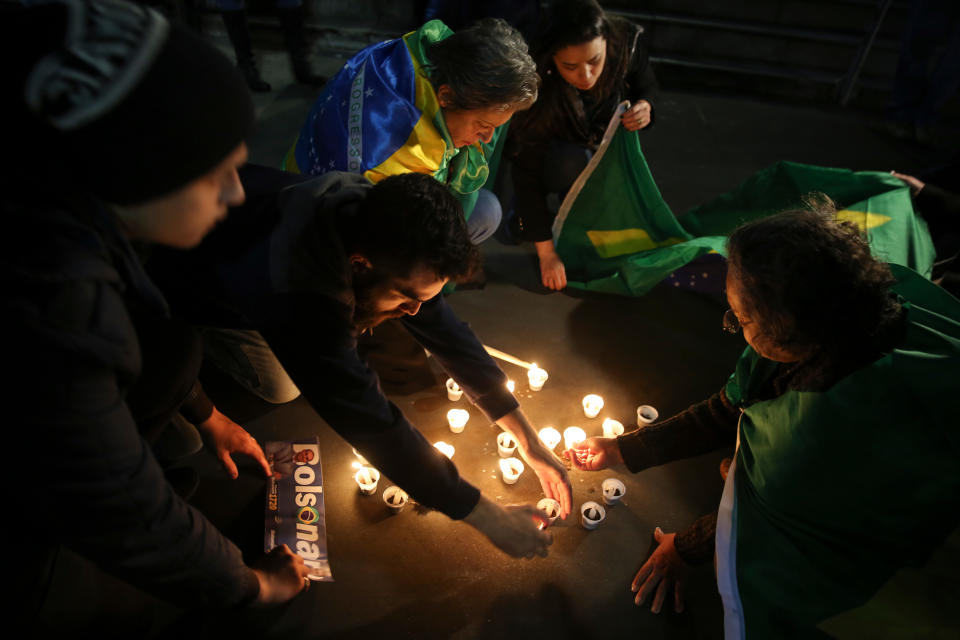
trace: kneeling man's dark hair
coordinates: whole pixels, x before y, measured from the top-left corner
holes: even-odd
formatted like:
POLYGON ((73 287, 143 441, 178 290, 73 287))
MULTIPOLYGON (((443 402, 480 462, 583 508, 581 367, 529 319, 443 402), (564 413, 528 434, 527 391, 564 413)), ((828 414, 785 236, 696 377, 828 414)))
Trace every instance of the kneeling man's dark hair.
POLYGON ((349 246, 350 251, 363 254, 372 262, 375 270, 394 276, 406 277, 417 267, 428 267, 440 277, 455 280, 469 277, 480 263, 479 252, 470 241, 461 205, 448 188, 429 175, 410 173, 387 177, 375 185, 360 206, 349 246))

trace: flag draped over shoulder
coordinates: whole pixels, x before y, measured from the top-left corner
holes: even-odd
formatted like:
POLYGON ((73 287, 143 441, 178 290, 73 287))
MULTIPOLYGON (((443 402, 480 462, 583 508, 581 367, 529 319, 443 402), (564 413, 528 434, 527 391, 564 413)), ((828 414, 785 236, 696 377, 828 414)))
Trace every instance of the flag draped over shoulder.
MULTIPOLYGON (((780 161, 753 175, 734 190, 687 212, 678 220, 660 194, 640 147, 638 135, 619 126, 623 105, 612 117, 599 149, 565 197, 552 230, 558 253, 564 262, 570 287, 628 295, 640 295, 687 265, 710 254, 724 254, 727 235, 741 223, 802 205, 803 196, 814 191, 827 194, 841 207, 837 217, 855 223, 866 236, 875 255, 881 260, 907 266, 929 278, 935 253, 926 223, 915 215, 907 186, 898 179, 882 172, 856 172, 780 161)), ((677 279, 675 285, 696 286, 696 282, 677 279)))
MULTIPOLYGON (((729 400, 742 408, 735 461, 728 476, 717 524, 718 581, 725 607, 726 638, 824 637, 814 630, 826 623, 855 629, 851 637, 890 637, 861 615, 843 623, 843 615, 863 607, 882 587, 895 588, 899 571, 923 565, 927 554, 960 524, 960 465, 956 452, 960 443, 960 423, 956 422, 955 401, 960 385, 955 374, 960 360, 960 302, 932 282, 901 266, 891 265, 905 316, 902 342, 894 349, 822 391, 790 391, 770 400, 756 400, 778 371, 776 364, 747 348, 725 390, 729 400)), ((938 627, 941 616, 910 612, 916 630, 938 627)), ((904 621, 903 610, 889 616, 904 621)))
POLYGON ((452 140, 434 87, 429 76, 430 61, 428 55, 430 45, 452 36, 453 32, 437 19, 402 37, 369 46, 356 53, 326 85, 313 106, 293 146, 285 156, 282 168, 288 171, 320 176, 329 171, 346 171, 362 174, 374 184, 389 176, 411 172, 427 174, 448 185, 463 207, 467 219, 475 206, 480 188, 494 177, 508 127, 507 123, 495 129, 489 143, 480 141, 458 149, 452 140))

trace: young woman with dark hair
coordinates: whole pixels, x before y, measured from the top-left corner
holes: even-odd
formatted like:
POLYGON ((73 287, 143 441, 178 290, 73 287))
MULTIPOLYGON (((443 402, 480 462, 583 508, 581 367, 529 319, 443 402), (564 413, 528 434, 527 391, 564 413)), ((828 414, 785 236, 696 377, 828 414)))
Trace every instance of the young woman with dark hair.
POLYGON ((536 243, 543 285, 558 291, 566 286, 565 268, 553 245, 551 227, 555 213, 547 204, 549 194, 557 194, 561 200, 599 144, 607 124, 621 101, 630 100, 631 106, 622 118, 623 127, 632 132, 652 126, 657 85, 641 35, 642 29, 628 20, 606 15, 595 0, 560 0, 548 17, 535 54, 542 83, 539 100, 531 109, 517 116, 511 127, 508 153, 512 160, 512 175, 515 194, 515 217, 509 222, 511 235, 536 243))
MULTIPOLYGON (((613 439, 592 438, 566 452, 578 468, 595 471, 621 462, 634 472, 735 444, 733 464, 721 471, 726 483, 719 509, 678 534, 654 531, 659 546, 632 580, 638 606, 651 596, 657 613, 672 590, 675 610, 683 609, 683 587, 691 565, 715 560, 728 637, 791 637, 821 635, 829 622, 870 602, 882 586, 889 601, 899 601, 895 578, 904 567, 918 567, 960 522, 960 431, 956 417, 956 398, 960 390, 960 301, 910 269, 877 261, 853 224, 838 222, 833 205, 823 201, 812 210, 793 211, 754 221, 736 230, 729 239, 728 303, 722 326, 729 332, 742 331, 748 346, 723 390, 672 418, 613 439)), ((874 620, 862 614, 846 621, 860 638, 882 635, 879 628, 919 628, 923 622, 899 617, 912 608, 904 604, 902 611, 874 620)))

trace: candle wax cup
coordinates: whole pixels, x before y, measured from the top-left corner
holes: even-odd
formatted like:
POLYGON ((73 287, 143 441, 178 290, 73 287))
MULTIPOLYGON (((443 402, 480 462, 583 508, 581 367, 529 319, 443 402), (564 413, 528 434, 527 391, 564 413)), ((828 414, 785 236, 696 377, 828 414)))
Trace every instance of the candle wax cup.
POLYGON ((563 437, 566 449, 570 449, 570 448, 586 439, 586 434, 583 429, 573 426, 564 430, 563 437))
POLYGON ((547 448, 552 450, 562 439, 560 432, 551 427, 546 427, 548 428, 541 429, 538 434, 540 439, 547 448))
POLYGON ((498 450, 499 454, 502 458, 507 458, 512 456, 517 447, 517 442, 512 436, 512 435, 506 432, 501 432, 497 437, 498 450))
POLYGON ((404 508, 407 503, 409 498, 407 493, 395 485, 393 485, 384 490, 383 500, 393 513, 398 513, 404 508))
POLYGON ((637 408, 637 416, 638 426, 640 426, 654 422, 659 416, 658 412, 654 407, 647 405, 642 405, 637 408))
POLYGON ((462 409, 451 409, 447 414, 448 423, 452 432, 459 433, 463 431, 469 419, 469 412, 462 409))
POLYGON ((625 493, 626 489, 625 485, 617 478, 606 478, 601 484, 602 495, 604 503, 608 505, 616 504, 625 493))
POLYGON ((534 391, 538 391, 541 389, 548 378, 548 374, 545 370, 538 368, 535 363, 528 372, 528 380, 530 389, 534 391))
POLYGON ((549 524, 553 524, 559 515, 560 508, 558 502, 550 498, 542 498, 537 504, 537 509, 543 512, 549 520, 549 524))
POLYGON ((603 407, 605 402, 601 396, 594 394, 589 394, 583 398, 582 403, 584 412, 587 418, 595 418, 603 407))
POLYGON ((455 452, 455 448, 447 443, 443 441, 439 441, 433 444, 435 448, 436 448, 449 458, 452 458, 455 452))
POLYGON ((594 529, 604 520, 606 513, 602 506, 595 502, 591 501, 581 504, 581 525, 588 530, 594 529))
POLYGON ((458 401, 462 397, 463 393, 462 389, 459 386, 452 378, 448 378, 446 382, 446 387, 448 395, 448 399, 451 401, 458 401))
POLYGON ((624 427, 619 421, 608 418, 604 420, 602 427, 604 437, 609 438, 616 437, 624 433, 624 427))
POLYGON ((372 494, 375 490, 380 477, 379 471, 371 467, 361 467, 356 473, 354 477, 359 489, 363 494, 368 495, 372 494))
POLYGON ((525 468, 523 464, 518 458, 505 458, 500 461, 501 472, 503 481, 507 484, 515 484, 525 468))

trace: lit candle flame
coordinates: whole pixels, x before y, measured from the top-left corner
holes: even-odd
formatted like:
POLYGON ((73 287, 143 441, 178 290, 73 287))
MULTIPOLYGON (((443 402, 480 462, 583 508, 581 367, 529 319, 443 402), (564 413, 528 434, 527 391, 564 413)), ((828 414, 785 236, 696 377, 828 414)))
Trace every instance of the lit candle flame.
POLYGON ((439 441, 432 445, 449 458, 452 458, 455 452, 455 448, 451 445, 443 441, 439 441))
POLYGON ((559 431, 551 427, 547 427, 540 430, 538 435, 540 439, 547 448, 551 450, 555 448, 557 444, 561 441, 562 437, 559 431))
POLYGON ((586 434, 584 430, 576 426, 571 426, 564 430, 563 435, 566 450, 569 449, 576 444, 580 443, 586 439, 586 434))

